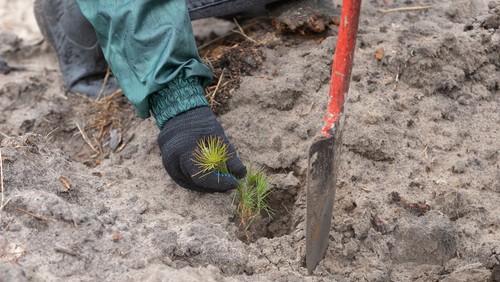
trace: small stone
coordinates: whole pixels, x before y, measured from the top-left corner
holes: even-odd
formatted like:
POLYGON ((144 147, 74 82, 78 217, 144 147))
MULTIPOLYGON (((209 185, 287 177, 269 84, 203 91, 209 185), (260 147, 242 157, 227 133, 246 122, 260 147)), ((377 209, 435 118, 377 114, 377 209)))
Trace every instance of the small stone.
POLYGON ((470 212, 471 208, 470 201, 462 193, 454 189, 450 188, 438 193, 434 201, 435 204, 434 209, 438 210, 442 212, 448 216, 452 220, 456 220, 464 216, 470 212))
POLYGON ((21 39, 14 33, 10 31, 0 31, 0 55, 11 53, 17 50, 21 41, 21 39))
POLYGON ((142 214, 146 212, 149 208, 149 203, 147 201, 141 200, 133 207, 134 211, 138 214, 142 214))
POLYGON ((272 139, 270 143, 272 148, 276 151, 278 152, 282 150, 282 140, 281 136, 277 135, 275 135, 272 139))
POLYGON ((357 252, 359 247, 357 242, 356 241, 356 240, 351 239, 349 242, 344 245, 343 255, 348 259, 351 260, 355 259, 356 255, 356 251, 357 252))
POLYGON ((139 259, 134 261, 133 261, 130 266, 133 269, 140 269, 145 268, 146 264, 146 261, 141 259, 139 259))
POLYGON ((452 167, 452 172, 456 174, 461 174, 465 172, 466 168, 466 163, 463 161, 459 161, 454 165, 452 167))
POLYGON ((372 225, 371 221, 371 217, 368 213, 364 213, 353 225, 354 232, 355 236, 355 238, 360 239, 364 239, 368 235, 368 231, 369 231, 372 225))

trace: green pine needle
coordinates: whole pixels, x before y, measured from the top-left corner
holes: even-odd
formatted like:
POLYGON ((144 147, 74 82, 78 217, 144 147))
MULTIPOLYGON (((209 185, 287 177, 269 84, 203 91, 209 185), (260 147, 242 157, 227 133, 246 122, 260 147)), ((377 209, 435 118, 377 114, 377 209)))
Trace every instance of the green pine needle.
POLYGON ((199 173, 203 173, 205 175, 212 172, 216 172, 225 174, 229 173, 226 162, 232 157, 232 153, 228 153, 228 148, 226 144, 221 137, 212 136, 202 139, 197 142, 197 148, 193 154, 195 164, 201 169, 199 173))
POLYGON ((237 197, 239 201, 237 208, 241 218, 241 220, 246 232, 253 222, 262 212, 266 212, 271 217, 272 211, 267 202, 269 196, 271 192, 271 185, 268 177, 264 174, 262 170, 255 170, 249 166, 246 177, 239 181, 237 197))

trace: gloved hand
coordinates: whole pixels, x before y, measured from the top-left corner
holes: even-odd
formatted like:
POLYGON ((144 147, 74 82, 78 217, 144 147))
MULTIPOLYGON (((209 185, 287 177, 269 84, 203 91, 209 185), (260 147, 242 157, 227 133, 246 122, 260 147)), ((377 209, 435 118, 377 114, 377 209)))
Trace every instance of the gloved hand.
POLYGON ((159 135, 158 140, 161 152, 163 164, 171 178, 182 187, 196 191, 205 192, 225 192, 237 187, 237 178, 243 178, 246 174, 246 169, 235 153, 235 148, 229 142, 221 126, 208 106, 204 106, 189 110, 172 118, 165 123, 159 135), (233 155, 227 162, 227 166, 232 175, 224 175, 213 173, 206 174, 200 173, 200 169, 193 161, 193 154, 197 147, 197 142, 210 136, 217 137, 221 137, 228 146, 228 153, 233 155))

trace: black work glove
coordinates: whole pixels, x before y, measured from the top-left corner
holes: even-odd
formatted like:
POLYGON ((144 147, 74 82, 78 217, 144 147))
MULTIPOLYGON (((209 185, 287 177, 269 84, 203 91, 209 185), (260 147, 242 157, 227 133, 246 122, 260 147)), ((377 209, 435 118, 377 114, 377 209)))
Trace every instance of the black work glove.
POLYGON ((165 123, 159 135, 158 140, 162 156, 163 164, 171 178, 179 185, 185 188, 202 192, 225 192, 237 187, 238 183, 236 178, 243 178, 246 174, 246 168, 239 159, 236 154, 234 146, 231 145, 225 134, 223 129, 208 106, 202 106, 180 114, 172 118, 165 123), (200 173, 200 169, 195 163, 193 154, 197 147, 197 142, 211 136, 216 137, 221 137, 228 146, 228 153, 233 155, 227 162, 227 167, 232 175, 225 175, 213 173, 206 174, 200 173))

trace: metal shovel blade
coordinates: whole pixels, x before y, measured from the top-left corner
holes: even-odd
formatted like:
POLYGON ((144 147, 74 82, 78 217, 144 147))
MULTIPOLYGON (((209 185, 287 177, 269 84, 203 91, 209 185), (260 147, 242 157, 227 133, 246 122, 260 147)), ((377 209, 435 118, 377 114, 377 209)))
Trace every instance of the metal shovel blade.
POLYGON ((341 17, 333 62, 330 89, 330 101, 328 105, 328 113, 325 117, 326 125, 321 132, 327 137, 315 142, 309 148, 307 185, 306 222, 306 264, 309 274, 313 272, 317 265, 324 257, 328 244, 337 177, 338 166, 342 141, 342 133, 344 100, 349 89, 350 80, 360 13, 361 0, 342 0, 341 17))
POLYGON ((306 266, 310 275, 318 264, 324 257, 328 246, 332 217, 333 205, 335 195, 338 167, 338 162, 340 155, 340 150, 342 143, 341 130, 338 130, 330 137, 322 139, 312 144, 309 149, 308 162, 307 197, 306 226, 306 266))

